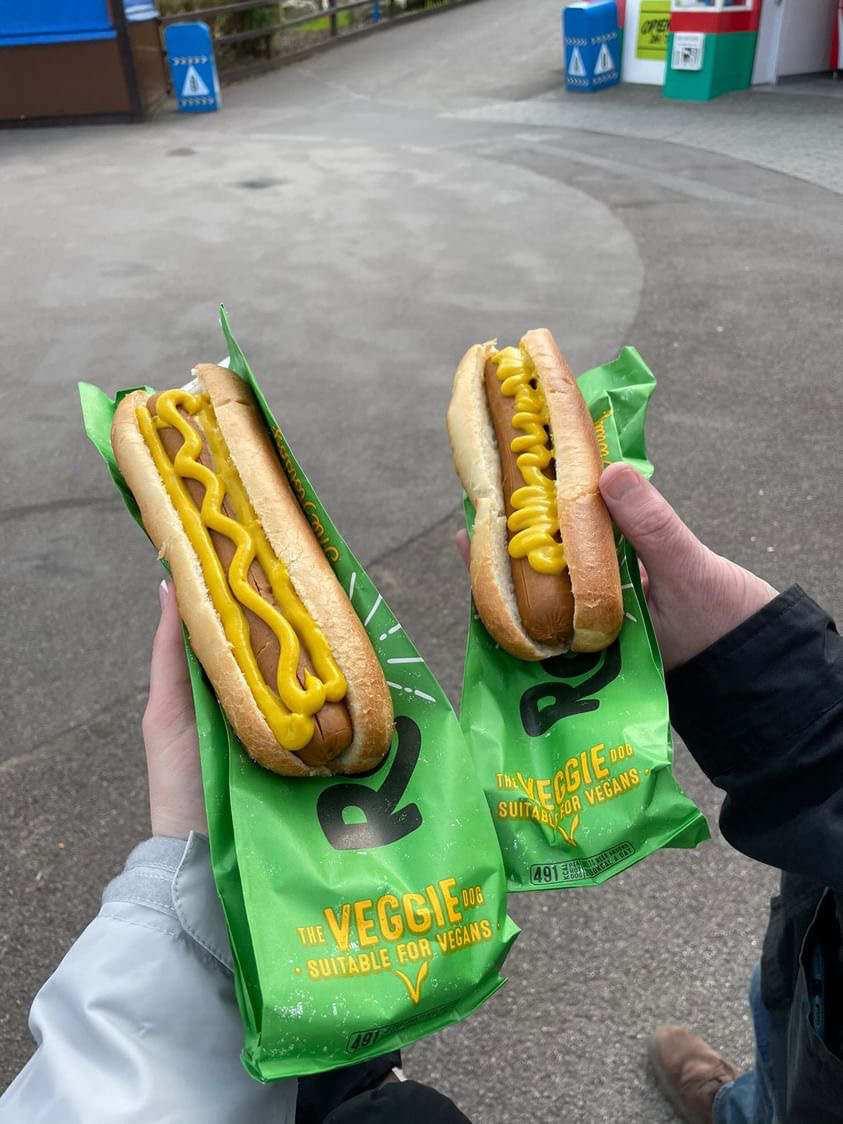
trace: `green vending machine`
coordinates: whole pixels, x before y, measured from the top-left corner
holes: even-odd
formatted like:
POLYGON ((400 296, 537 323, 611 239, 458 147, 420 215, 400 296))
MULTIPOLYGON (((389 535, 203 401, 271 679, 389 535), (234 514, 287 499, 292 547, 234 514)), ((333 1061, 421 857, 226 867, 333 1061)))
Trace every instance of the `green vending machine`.
POLYGON ((664 93, 665 97, 684 100, 705 101, 731 91, 750 88, 761 7, 760 0, 672 0, 664 93))

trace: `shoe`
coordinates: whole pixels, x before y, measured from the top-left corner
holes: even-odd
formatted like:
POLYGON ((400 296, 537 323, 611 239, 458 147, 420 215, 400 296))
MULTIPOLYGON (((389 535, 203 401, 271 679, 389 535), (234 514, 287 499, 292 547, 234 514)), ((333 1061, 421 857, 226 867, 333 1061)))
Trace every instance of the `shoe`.
POLYGON ((691 1124, 714 1124, 713 1111, 714 1098, 721 1087, 737 1078, 739 1072, 721 1057, 703 1039, 684 1028, 667 1026, 659 1029, 648 1044, 648 1056, 662 1091, 683 1120, 691 1124))

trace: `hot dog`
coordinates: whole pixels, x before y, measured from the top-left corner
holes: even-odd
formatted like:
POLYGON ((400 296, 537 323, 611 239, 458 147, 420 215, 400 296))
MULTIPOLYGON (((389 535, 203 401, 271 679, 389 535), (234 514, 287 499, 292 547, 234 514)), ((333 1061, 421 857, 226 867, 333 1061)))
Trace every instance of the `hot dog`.
POLYGON ((497 350, 495 341, 470 347, 456 371, 447 420, 455 467, 475 511, 470 558, 471 585, 477 611, 488 632, 502 648, 522 660, 542 660, 569 650, 587 652, 603 650, 616 638, 623 620, 623 602, 612 525, 596 484, 603 467, 589 412, 569 367, 548 330, 528 331, 517 348, 497 350))
POLYGON ((365 772, 379 763, 390 746, 394 714, 383 673, 365 632, 291 490, 250 389, 233 372, 204 363, 195 368, 190 386, 151 395, 139 390, 121 399, 112 425, 112 444, 118 465, 139 506, 145 529, 171 568, 178 605, 193 647, 237 736, 253 759, 277 774, 302 776, 365 772))

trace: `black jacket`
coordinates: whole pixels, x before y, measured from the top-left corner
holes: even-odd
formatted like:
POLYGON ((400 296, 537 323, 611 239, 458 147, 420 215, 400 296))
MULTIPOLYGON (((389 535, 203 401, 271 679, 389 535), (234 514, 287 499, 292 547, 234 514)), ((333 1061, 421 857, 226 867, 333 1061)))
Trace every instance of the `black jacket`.
POLYGON ((762 959, 762 998, 770 1014, 773 1071, 782 1076, 774 1091, 780 1124, 837 1124, 843 1120, 843 784, 843 642, 829 616, 795 585, 721 640, 668 677, 672 722, 703 770, 726 794, 720 821, 724 837, 741 852, 782 870, 781 893, 773 899, 762 959))

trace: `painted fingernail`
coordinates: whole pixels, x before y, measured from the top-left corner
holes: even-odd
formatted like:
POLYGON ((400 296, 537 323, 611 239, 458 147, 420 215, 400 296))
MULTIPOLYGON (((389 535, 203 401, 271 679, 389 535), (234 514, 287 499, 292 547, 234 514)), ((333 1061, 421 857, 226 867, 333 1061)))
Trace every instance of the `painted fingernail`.
POLYGON ((166 579, 165 579, 160 582, 159 589, 159 599, 161 610, 163 611, 167 604, 169 597, 169 588, 166 579))
POLYGON ((642 479, 638 473, 630 467, 625 467, 620 470, 616 470, 603 479, 601 491, 609 498, 615 501, 620 501, 624 499, 641 486, 642 479))

